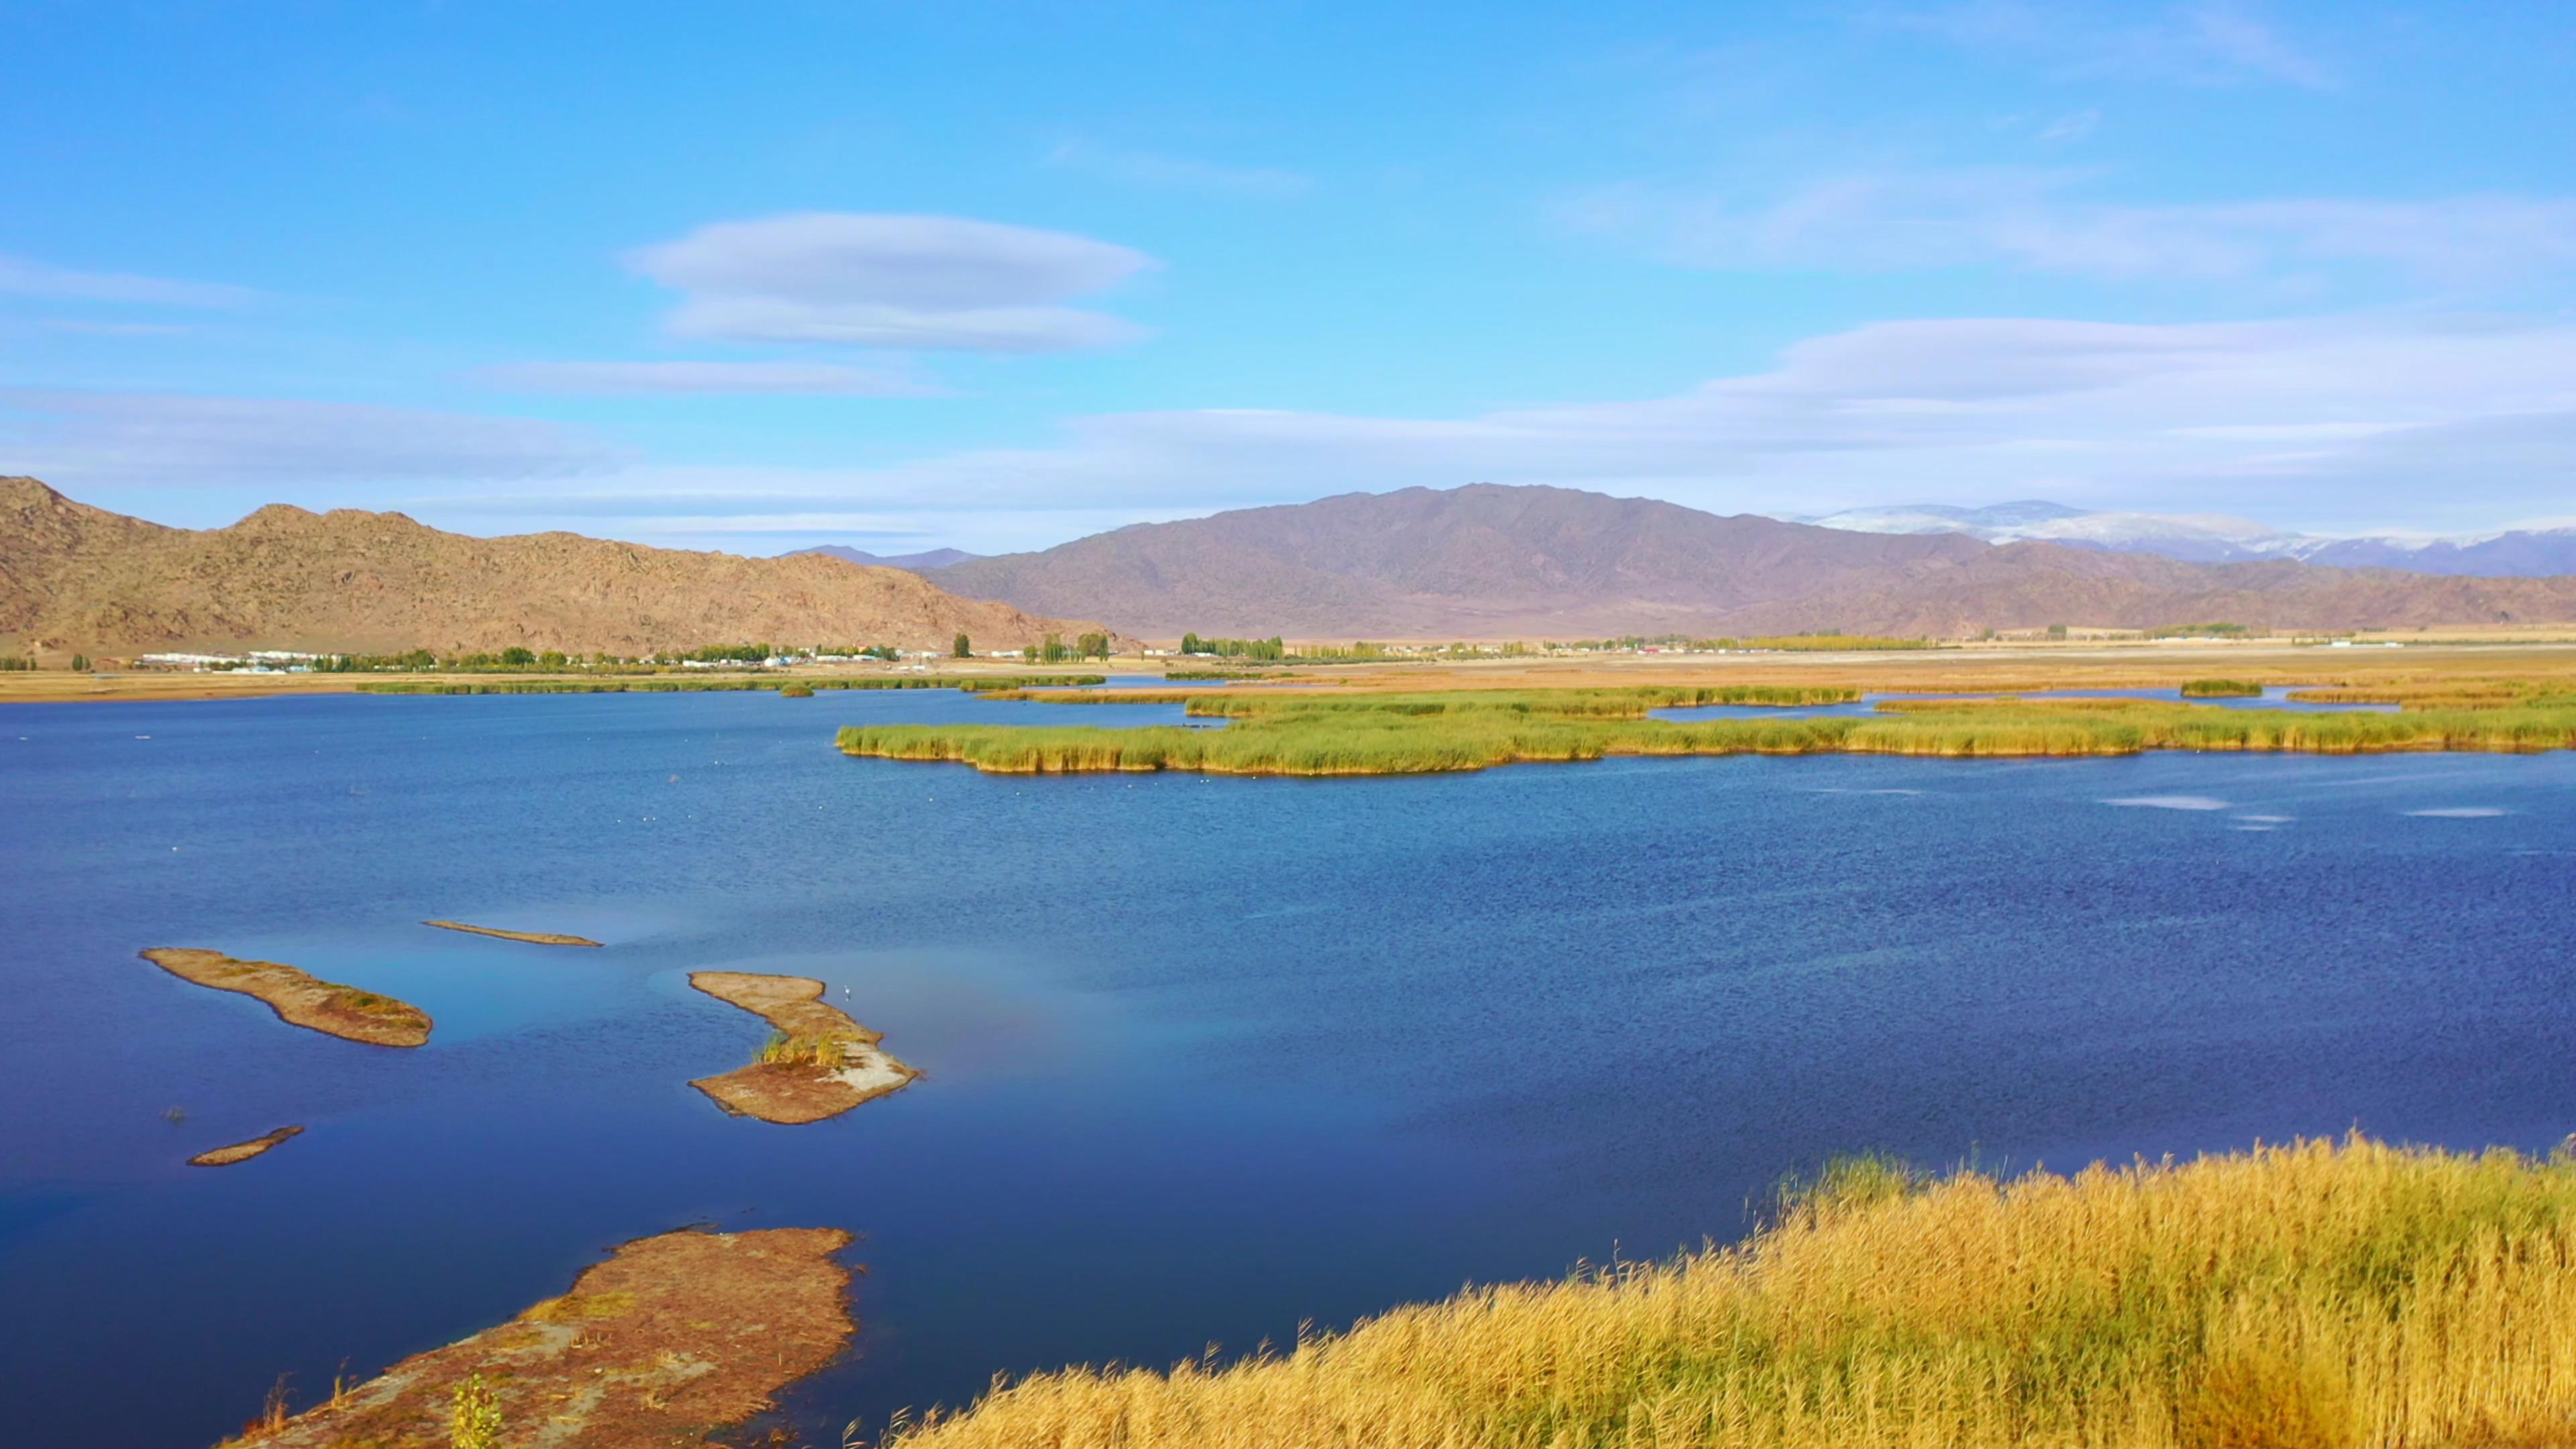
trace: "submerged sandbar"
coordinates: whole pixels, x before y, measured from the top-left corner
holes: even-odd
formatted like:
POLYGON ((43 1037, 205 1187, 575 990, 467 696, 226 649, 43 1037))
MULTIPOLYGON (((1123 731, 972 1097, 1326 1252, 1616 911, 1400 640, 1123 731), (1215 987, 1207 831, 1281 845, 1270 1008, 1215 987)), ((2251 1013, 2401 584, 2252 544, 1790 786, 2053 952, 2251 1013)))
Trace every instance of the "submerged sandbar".
POLYGON ((601 947, 603 943, 583 937, 567 934, 520 931, 476 925, 446 920, 429 920, 422 923, 426 926, 534 944, 579 947, 601 947))
POLYGON ((756 1062, 725 1074, 690 1082, 728 1111, 790 1126, 823 1120, 911 1084, 919 1072, 879 1048, 882 1037, 820 1000, 824 983, 806 977, 703 970, 689 975, 694 988, 764 1017, 777 1031, 756 1062))
POLYGON ((209 1167, 233 1165, 261 1155, 305 1130, 301 1125, 279 1128, 250 1140, 212 1149, 195 1155, 188 1159, 189 1166, 209 1167))
POLYGON ((176 976, 202 986, 249 995, 268 1004, 282 1021, 352 1041, 391 1047, 417 1047, 426 1043, 433 1024, 428 1013, 395 998, 316 978, 298 968, 280 963, 237 959, 213 950, 190 948, 152 948, 138 953, 176 976))
POLYGON ((832 1257, 853 1240, 839 1229, 771 1229, 730 1234, 684 1230, 631 1241, 580 1274, 567 1295, 540 1302, 506 1323, 401 1362, 319 1406, 231 1443, 269 1449, 450 1449, 458 1387, 478 1375, 499 1414, 499 1444, 572 1449, 632 1449, 704 1442, 706 1436, 770 1408, 776 1390, 828 1364, 854 1329, 846 1297, 850 1273, 832 1257))

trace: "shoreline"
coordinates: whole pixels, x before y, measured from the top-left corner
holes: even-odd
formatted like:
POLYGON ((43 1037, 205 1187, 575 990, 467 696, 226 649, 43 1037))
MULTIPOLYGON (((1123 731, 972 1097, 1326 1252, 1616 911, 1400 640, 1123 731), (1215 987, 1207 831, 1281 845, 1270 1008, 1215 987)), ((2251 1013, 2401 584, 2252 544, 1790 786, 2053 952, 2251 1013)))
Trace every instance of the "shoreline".
POLYGON ((728 1112, 780 1125, 801 1125, 836 1117, 864 1103, 903 1089, 919 1077, 919 1072, 881 1049, 882 1037, 821 1000, 825 985, 811 978, 722 971, 690 972, 690 987, 769 1021, 774 1036, 757 1061, 732 1071, 689 1082, 728 1112))
POLYGON ((604 943, 583 937, 556 933, 528 932, 482 926, 447 920, 425 920, 420 924, 430 927, 532 944, 575 947, 600 948, 604 943))
POLYGON ((302 1134, 306 1129, 299 1124, 279 1128, 255 1138, 198 1153, 187 1160, 187 1165, 197 1167, 214 1167, 234 1165, 262 1155, 289 1139, 302 1134))
POLYGON ((501 1443, 692 1444, 774 1407, 778 1391, 829 1364, 856 1330, 847 1295, 852 1272, 833 1259, 854 1237, 839 1228, 778 1228, 725 1234, 689 1229, 629 1241, 581 1272, 564 1295, 540 1301, 506 1322, 401 1361, 309 1410, 251 1428, 224 1449, 330 1449, 358 1443, 388 1449, 447 1449, 459 1387, 479 1379, 497 1416, 501 1443))
POLYGON ((426 1044, 434 1023, 426 1012, 390 996, 316 978, 298 968, 281 963, 238 959, 213 950, 197 948, 150 948, 137 953, 173 976, 196 985, 253 997, 269 1006, 282 1022, 346 1040, 383 1047, 415 1048, 426 1044))

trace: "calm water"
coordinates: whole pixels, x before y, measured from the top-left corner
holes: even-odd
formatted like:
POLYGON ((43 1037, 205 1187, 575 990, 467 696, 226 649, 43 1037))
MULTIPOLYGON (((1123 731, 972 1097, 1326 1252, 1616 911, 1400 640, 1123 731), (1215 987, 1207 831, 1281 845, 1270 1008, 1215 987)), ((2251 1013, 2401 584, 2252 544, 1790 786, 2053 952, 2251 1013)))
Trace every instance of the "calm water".
POLYGON ((1176 706, 1003 704, 927 692, 782 700, 765 694, 313 699, 0 708, 0 870, 11 916, 0 971, 0 1410, 19 1442, 120 1449, 208 1443, 246 1420, 281 1371, 301 1397, 516 1313, 624 1239, 689 1223, 842 1225, 861 1233, 857 1352, 793 1394, 796 1420, 817 1429, 974 1393, 994 1371, 1248 1346, 1458 1286, 1732 1235, 1779 1175, 1858 1146, 2010 1166, 2208 1149, 2356 1125, 2393 1138, 2545 1148, 2576 1127, 2576 757, 2182 758, 2016 763, 1840 758, 1615 761, 1408 780, 1012 779, 834 754, 831 728, 867 719, 1177 720, 1176 706), (685 987, 686 971, 716 967, 815 975, 927 1078, 831 1123, 785 1129, 726 1117, 684 1083, 745 1061, 766 1027, 685 987), (425 1050, 375 1050, 282 1026, 255 1002, 187 986, 134 957, 153 945, 214 946, 401 995, 438 1019, 425 1050), (594 935, 605 951, 546 949, 421 929, 428 916, 594 935), (189 1170, 188 1154, 293 1122, 310 1132, 251 1165, 189 1170))

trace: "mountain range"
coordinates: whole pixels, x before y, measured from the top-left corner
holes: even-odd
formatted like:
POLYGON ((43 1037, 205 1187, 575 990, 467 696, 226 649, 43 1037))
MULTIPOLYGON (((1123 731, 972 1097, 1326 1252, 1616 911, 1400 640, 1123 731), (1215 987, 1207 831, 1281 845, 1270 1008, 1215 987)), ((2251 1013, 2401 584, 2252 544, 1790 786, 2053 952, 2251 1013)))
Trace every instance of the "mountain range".
MULTIPOLYGON (((530 647, 629 654, 743 641, 943 647, 960 631, 990 649, 1111 626, 1136 637, 1284 634, 1301 639, 1470 639, 1843 632, 1943 637, 2054 624, 2134 628, 2217 621, 2302 630, 2576 621, 2576 578, 2489 578, 2325 566, 2289 557, 2206 563, 2084 542, 1990 541, 1966 529, 1861 531, 1536 485, 1413 488, 1122 528, 1051 548, 906 571, 809 552, 768 559, 662 549, 560 533, 482 539, 438 531, 399 514, 268 506, 223 529, 175 529, 74 502, 31 478, 0 479, 0 652, 91 653, 268 648, 376 652, 530 647)), ((2064 524, 2072 510, 2027 504, 1968 523, 1997 530, 2064 524)))
POLYGON ((2171 515, 2137 512, 2089 511, 2043 501, 2025 501, 1975 508, 1928 504, 1854 510, 1793 520, 1853 531, 1900 534, 1959 533, 1991 542, 2043 541, 2115 551, 2149 553, 2203 563, 2285 558, 2337 567, 2376 567, 2449 576, 2546 577, 2576 574, 2576 528, 2514 530, 2455 538, 2396 536, 2329 537, 2278 530, 2252 520, 2222 515, 2171 515))
POLYGON ((952 548, 947 548, 897 555, 879 555, 843 545, 821 545, 796 551, 786 556, 819 555, 861 565, 917 570, 935 569, 973 560, 980 556, 952 548))
POLYGON ((812 556, 764 559, 660 549, 560 532, 486 539, 441 532, 399 514, 268 506, 223 529, 175 529, 74 502, 31 477, 0 478, 0 652, 125 654, 168 650, 441 651, 525 647, 629 655, 721 643, 884 644, 945 650, 959 631, 984 648, 1019 647, 1051 631, 1077 634, 1099 625, 1034 617, 1006 604, 954 597, 915 573, 812 556))
POLYGON ((2317 566, 2290 557, 2217 564, 2048 541, 1990 542, 1967 531, 1859 530, 1744 515, 1721 517, 1665 502, 1551 487, 1478 484, 1446 490, 1413 488, 1122 528, 1037 552, 986 557, 925 572, 943 588, 1040 612, 1104 617, 1135 636, 1284 633, 1309 638, 1559 638, 1639 633, 1768 634, 1815 631, 1939 636, 2051 624, 2146 627, 2218 620, 2298 630, 2576 620, 2576 578, 2494 579, 2317 566))

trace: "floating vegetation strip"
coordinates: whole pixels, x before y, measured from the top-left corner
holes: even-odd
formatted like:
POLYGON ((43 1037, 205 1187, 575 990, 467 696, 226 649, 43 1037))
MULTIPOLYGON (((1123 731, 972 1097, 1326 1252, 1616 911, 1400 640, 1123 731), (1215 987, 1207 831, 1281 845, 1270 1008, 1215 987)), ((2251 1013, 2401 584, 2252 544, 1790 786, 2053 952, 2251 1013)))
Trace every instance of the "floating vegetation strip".
POLYGON ((482 680, 470 681, 367 681, 354 686, 358 693, 398 695, 479 695, 710 692, 744 692, 801 688, 809 690, 862 690, 951 689, 969 692, 1097 685, 1107 681, 1103 674, 1027 676, 811 677, 806 676, 695 678, 482 680))
POLYGON ((304 1132, 305 1128, 299 1125, 278 1128, 257 1138, 201 1152, 189 1158, 187 1165, 201 1167, 229 1166, 249 1160, 304 1132))
POLYGON ((2204 678, 2183 682, 2178 691, 2183 698, 2217 698, 2260 697, 2264 687, 2258 683, 2240 680, 2219 678, 2204 678))
POLYGON ((280 963, 232 958, 218 951, 188 948, 151 948, 138 954, 174 975, 198 985, 248 995, 265 1002, 284 1022, 353 1041, 391 1047, 416 1047, 425 1044, 433 1024, 428 1014, 406 1002, 353 987, 319 980, 298 968, 280 963))
POLYGON ((909 1085, 919 1073, 880 1048, 882 1037, 821 1000, 824 984, 811 978, 721 971, 692 972, 691 987, 766 1018, 775 1030, 751 1065, 690 1083, 728 1111, 774 1123, 796 1125, 823 1120, 909 1085))
POLYGON ((1188 715, 1230 719, 1232 728, 927 725, 846 727, 838 734, 838 748, 854 756, 967 763, 997 773, 1166 770, 1312 776, 1459 771, 1520 762, 1592 760, 1609 756, 1848 753, 1966 757, 2127 755, 2152 750, 2348 753, 2463 750, 2534 751, 2576 746, 2576 706, 2560 703, 2367 715, 2248 709, 2128 699, 2037 701, 2015 699, 1886 701, 1875 715, 1677 722, 1647 717, 1652 708, 1702 703, 1823 704, 1858 698, 1856 689, 1649 689, 1350 694, 1203 692, 1184 697, 1188 715))
POLYGON ((595 1449, 706 1444, 710 1433, 770 1409, 778 1389, 828 1364, 853 1330, 847 1299, 849 1272, 832 1259, 852 1238, 841 1230, 787 1228, 724 1234, 685 1230, 627 1242, 608 1261, 583 1271, 564 1296, 540 1302, 509 1322, 410 1358, 306 1411, 254 1429, 227 1449, 446 1449, 469 1444, 595 1449))
POLYGON ((2564 1445, 2576 1413, 2576 1161, 2405 1150, 2355 1138, 2082 1174, 1929 1178, 1879 1160, 1841 1164, 1784 1201, 1772 1225, 1741 1245, 1542 1283, 1473 1289, 1227 1364, 1211 1354, 1168 1371, 1073 1368, 998 1387, 964 1414, 935 1415, 889 1440, 891 1449, 1022 1449, 1027 1446, 1499 1449, 1693 1445, 1701 1449, 2074 1449, 2564 1445))
POLYGON ((429 920, 422 922, 425 926, 533 944, 576 947, 601 947, 603 943, 580 936, 555 933, 529 932, 482 926, 447 920, 429 920))

